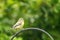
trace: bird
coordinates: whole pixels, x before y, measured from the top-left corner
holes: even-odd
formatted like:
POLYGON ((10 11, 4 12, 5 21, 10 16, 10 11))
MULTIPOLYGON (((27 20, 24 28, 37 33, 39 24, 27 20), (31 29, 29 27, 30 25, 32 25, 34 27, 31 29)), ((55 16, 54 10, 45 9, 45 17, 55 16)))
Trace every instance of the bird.
POLYGON ((17 24, 14 24, 12 28, 16 30, 21 29, 23 28, 24 24, 24 19, 23 18, 19 18, 19 20, 15 23, 17 24))

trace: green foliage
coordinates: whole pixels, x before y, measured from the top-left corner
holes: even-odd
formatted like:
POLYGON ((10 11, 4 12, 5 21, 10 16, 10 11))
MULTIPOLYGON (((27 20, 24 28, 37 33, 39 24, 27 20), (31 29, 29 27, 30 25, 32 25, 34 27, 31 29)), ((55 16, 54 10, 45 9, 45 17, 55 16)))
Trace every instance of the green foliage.
MULTIPOLYGON (((24 28, 27 28, 28 27, 30 28, 31 27, 41 28, 44 29, 47 31, 54 37, 55 40, 59 40, 60 39, 60 36, 59 36, 60 34, 59 33, 60 33, 59 31, 60 31, 60 0, 0 0, 0 40, 9 40, 10 37, 15 33, 12 30, 9 29, 13 26, 20 17, 23 17, 25 21, 25 25, 24 25, 24 28), (55 30, 57 30, 55 31, 55 30)), ((49 38, 47 38, 47 36, 44 35, 45 35, 39 32, 31 32, 31 31, 30 32, 25 32, 25 34, 24 35, 21 35, 22 37, 21 40, 22 40, 23 37, 23 40, 25 39, 25 40, 34 40, 34 35, 35 35, 35 37, 36 39, 35 40, 40 40, 39 36, 40 37, 43 38, 45 40, 46 39, 46 40, 50 40, 49 38), (29 38, 28 39, 29 35, 32 35, 32 37, 29 38), (32 34, 29 34, 29 33, 32 33, 32 34), (36 33, 34 34, 34 33, 36 33), (40 33, 40 34, 39 33, 40 33), (31 38, 31 39, 30 38, 31 38)), ((18 40, 21 38, 18 38, 18 40)), ((17 38, 16 38, 17 39, 17 38)))

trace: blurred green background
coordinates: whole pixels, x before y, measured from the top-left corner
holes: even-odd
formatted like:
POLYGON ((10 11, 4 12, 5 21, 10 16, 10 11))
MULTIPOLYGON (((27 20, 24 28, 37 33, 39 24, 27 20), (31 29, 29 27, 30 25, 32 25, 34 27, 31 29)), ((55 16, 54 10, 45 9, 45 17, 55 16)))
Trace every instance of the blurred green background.
MULTIPOLYGON (((31 27, 44 29, 45 30, 51 34, 55 40, 60 40, 60 0, 0 0, 0 40, 10 40, 11 36, 15 33, 11 30, 10 29, 17 21, 20 17, 24 18, 25 21, 24 28, 30 28, 31 27)), ((27 31, 23 32, 20 36, 15 37, 15 40, 50 40, 50 38, 46 35, 43 33, 36 30, 31 31, 33 30, 29 31, 27 31)))

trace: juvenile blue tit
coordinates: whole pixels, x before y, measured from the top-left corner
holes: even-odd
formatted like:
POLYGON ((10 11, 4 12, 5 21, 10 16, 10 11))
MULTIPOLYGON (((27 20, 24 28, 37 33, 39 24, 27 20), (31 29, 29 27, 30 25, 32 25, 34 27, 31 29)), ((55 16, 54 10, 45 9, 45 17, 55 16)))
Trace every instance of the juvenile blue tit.
POLYGON ((19 19, 15 25, 13 25, 13 29, 19 30, 17 29, 22 29, 24 25, 24 19, 23 18, 19 18, 19 19))

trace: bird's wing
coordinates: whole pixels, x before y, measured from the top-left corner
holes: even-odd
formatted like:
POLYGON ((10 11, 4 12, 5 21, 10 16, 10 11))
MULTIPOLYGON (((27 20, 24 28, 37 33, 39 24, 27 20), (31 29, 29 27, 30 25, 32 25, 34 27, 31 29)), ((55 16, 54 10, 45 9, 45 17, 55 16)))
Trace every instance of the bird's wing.
POLYGON ((14 26, 13 24, 13 28, 14 28, 22 24, 23 20, 24 22, 23 18, 20 18, 14 26))

